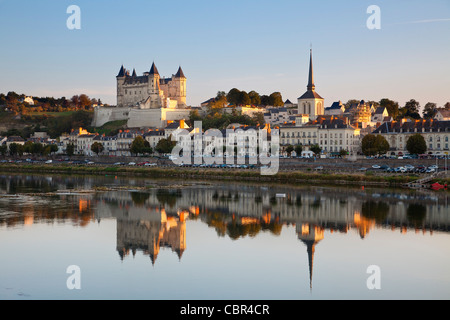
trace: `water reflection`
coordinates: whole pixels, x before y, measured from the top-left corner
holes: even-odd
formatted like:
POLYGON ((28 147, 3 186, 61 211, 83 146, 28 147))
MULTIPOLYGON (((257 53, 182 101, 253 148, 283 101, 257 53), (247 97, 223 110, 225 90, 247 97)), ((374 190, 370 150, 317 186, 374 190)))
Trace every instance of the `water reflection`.
POLYGON ((435 231, 449 232, 450 218, 448 214, 448 192, 433 193, 404 190, 390 190, 320 187, 289 187, 285 186, 267 187, 243 184, 214 184, 196 183, 181 185, 171 182, 160 183, 155 181, 122 179, 115 177, 31 177, 14 175, 0 177, 0 226, 13 227, 24 227, 39 223, 69 223, 80 227, 112 218, 116 220, 116 249, 121 260, 139 251, 150 258, 152 265, 156 263, 161 248, 169 248, 180 260, 187 248, 186 237, 186 221, 191 220, 199 221, 214 229, 218 237, 228 237, 233 240, 248 237, 255 237, 261 233, 267 232, 275 236, 280 236, 283 226, 294 226, 299 240, 305 245, 308 256, 309 280, 312 288, 315 246, 325 238, 325 231, 345 233, 356 232, 362 240, 369 236, 371 231, 376 228, 389 229, 403 233, 413 230, 431 234, 435 231), (94 192, 96 186, 107 186, 102 190, 94 192))

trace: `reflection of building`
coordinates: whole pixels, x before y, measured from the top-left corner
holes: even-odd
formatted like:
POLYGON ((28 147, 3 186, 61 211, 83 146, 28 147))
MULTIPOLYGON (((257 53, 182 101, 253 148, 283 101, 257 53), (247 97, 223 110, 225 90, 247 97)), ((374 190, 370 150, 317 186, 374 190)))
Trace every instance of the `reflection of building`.
POLYGON ((297 230, 298 238, 307 246, 308 260, 310 280, 310 288, 312 288, 313 266, 315 247, 318 242, 324 238, 324 229, 318 226, 310 225, 306 223, 306 224, 297 225, 297 230), (301 227, 301 230, 298 229, 301 227))

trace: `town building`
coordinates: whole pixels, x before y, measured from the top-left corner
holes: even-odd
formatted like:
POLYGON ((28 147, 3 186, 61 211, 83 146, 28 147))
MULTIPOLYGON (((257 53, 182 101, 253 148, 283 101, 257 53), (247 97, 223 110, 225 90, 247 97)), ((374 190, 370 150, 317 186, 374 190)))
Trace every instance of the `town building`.
POLYGON ((427 145, 427 154, 438 155, 449 155, 450 137, 450 121, 440 121, 431 119, 425 120, 405 120, 386 122, 379 126, 373 133, 381 135, 387 140, 390 146, 390 155, 404 155, 409 153, 407 150, 406 145, 408 138, 417 133, 421 134, 424 138, 427 145))

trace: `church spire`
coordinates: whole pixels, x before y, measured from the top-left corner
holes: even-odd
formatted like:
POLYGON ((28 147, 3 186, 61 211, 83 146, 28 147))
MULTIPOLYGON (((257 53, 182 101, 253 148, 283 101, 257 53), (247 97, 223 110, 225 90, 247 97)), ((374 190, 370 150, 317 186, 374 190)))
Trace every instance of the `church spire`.
POLYGON ((315 91, 314 79, 313 75, 313 71, 312 54, 312 49, 310 49, 310 61, 309 72, 309 76, 307 88, 308 91, 315 91))

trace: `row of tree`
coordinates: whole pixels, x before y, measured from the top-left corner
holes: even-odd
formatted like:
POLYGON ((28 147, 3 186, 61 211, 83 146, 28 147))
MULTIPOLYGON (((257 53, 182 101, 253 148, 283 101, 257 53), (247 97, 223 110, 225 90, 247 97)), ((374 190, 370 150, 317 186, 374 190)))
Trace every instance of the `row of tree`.
MULTIPOLYGON (((363 155, 370 156, 381 155, 386 154, 390 150, 390 146, 387 140, 383 136, 379 135, 367 134, 362 140, 361 147, 363 155)), ((423 154, 427 151, 427 147, 426 142, 424 138, 421 134, 414 134, 408 138, 406 144, 406 148, 409 153, 414 155, 423 154)))
MULTIPOLYGON (((422 117, 420 114, 421 106, 419 102, 414 99, 409 100, 403 107, 400 107, 399 103, 389 99, 385 98, 378 101, 367 101, 367 103, 371 103, 376 107, 386 107, 389 114, 394 120, 398 120, 403 118, 418 119, 429 119, 434 118, 439 108, 437 104, 432 102, 429 102, 424 105, 422 112, 422 117)), ((351 104, 360 102, 360 100, 350 99, 344 104, 348 108, 351 104)), ((440 108, 450 110, 450 101, 441 106, 440 108)))
POLYGON ((46 145, 39 143, 34 143, 29 141, 24 144, 12 143, 9 146, 9 150, 6 145, 0 145, 0 152, 4 157, 9 151, 9 155, 14 156, 16 155, 21 156, 24 154, 40 155, 45 156, 49 155, 58 151, 58 146, 54 144, 46 145))
POLYGON ((85 94, 75 95, 70 98, 63 97, 59 98, 49 97, 33 97, 34 106, 23 100, 26 98, 26 94, 18 94, 12 90, 6 94, 0 93, 0 106, 3 106, 16 113, 25 114, 29 112, 59 112, 79 110, 89 110, 94 105, 98 105, 102 104, 101 100, 96 98, 91 98, 85 94))
POLYGON ((284 105, 284 101, 280 92, 274 92, 269 95, 261 95, 257 92, 253 90, 247 93, 246 91, 242 91, 236 88, 233 88, 227 93, 223 91, 219 91, 214 99, 209 103, 209 107, 214 109, 217 108, 223 108, 229 104, 237 106, 245 106, 249 105, 258 106, 277 106, 279 107, 284 105))

